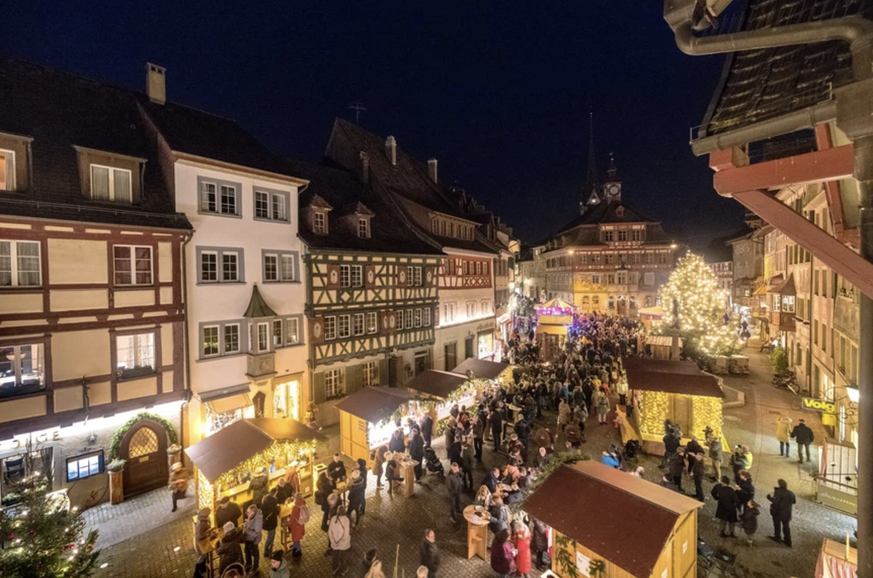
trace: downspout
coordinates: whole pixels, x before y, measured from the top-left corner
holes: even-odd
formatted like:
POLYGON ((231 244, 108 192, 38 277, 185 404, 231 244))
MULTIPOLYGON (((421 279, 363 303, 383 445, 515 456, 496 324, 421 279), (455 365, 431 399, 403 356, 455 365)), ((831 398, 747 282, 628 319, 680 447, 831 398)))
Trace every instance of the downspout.
MULTIPOLYGON (((185 440, 187 430, 185 426, 185 419, 192 394, 191 379, 191 363, 190 350, 188 346, 189 336, 188 297, 187 288, 187 265, 186 250, 188 243, 193 239, 194 229, 190 234, 186 236, 181 248, 182 280, 182 290, 184 323, 183 321, 184 333, 183 337, 185 372, 185 382, 186 390, 185 400, 180 409, 180 424, 182 432, 182 441, 181 445, 185 447, 185 440)), ((184 452, 182 452, 182 458, 184 462, 184 452)), ((190 442, 190 434, 188 437, 190 442)))
MULTIPOLYGON (((844 41, 850 44, 855 84, 873 79, 873 23, 859 15, 760 30, 699 38, 692 33, 692 15, 695 5, 694 0, 664 0, 665 18, 674 30, 677 46, 688 55, 702 55, 761 49, 836 40, 844 41)), ((864 115, 870 106, 863 90, 843 96, 852 106, 842 105, 847 109, 862 109, 841 111, 841 116, 847 116, 843 130, 854 143, 855 157, 854 176, 858 183, 860 200, 860 256, 873 263, 873 133, 864 121, 864 115)), ((860 394, 858 427, 859 451, 866 450, 866 444, 873 444, 873 299, 862 292, 859 310, 859 389, 864 391, 860 394)), ((858 576, 873 577, 873 460, 861 459, 858 468, 858 576)), ((766 132, 776 127, 766 126, 749 139, 759 140, 779 136, 780 133, 766 132)))

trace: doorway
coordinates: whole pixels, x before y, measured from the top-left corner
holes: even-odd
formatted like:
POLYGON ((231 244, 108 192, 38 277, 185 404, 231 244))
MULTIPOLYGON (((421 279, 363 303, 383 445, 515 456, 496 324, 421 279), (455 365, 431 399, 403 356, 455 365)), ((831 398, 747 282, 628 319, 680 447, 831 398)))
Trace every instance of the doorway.
POLYGON ((126 466, 123 471, 124 492, 126 497, 142 493, 166 485, 168 481, 167 436, 166 432, 160 424, 150 419, 143 419, 131 427, 122 440, 120 448, 120 457, 126 460, 126 466))
POLYGON ((475 344, 475 340, 474 336, 468 336, 465 340, 465 359, 471 358, 475 357, 474 348, 475 344))
POLYGON ((457 360, 457 342, 452 342, 444 345, 444 354, 445 364, 444 371, 452 371, 458 365, 457 360))

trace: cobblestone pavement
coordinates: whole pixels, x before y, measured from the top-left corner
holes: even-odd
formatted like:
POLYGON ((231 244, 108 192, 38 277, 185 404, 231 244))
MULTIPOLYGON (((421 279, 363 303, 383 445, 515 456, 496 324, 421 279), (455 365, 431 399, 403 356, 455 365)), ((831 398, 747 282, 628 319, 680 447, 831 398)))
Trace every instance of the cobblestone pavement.
MULTIPOLYGON (((746 407, 725 410, 725 434, 731 444, 749 444, 754 456, 752 472, 757 492, 756 500, 763 506, 754 546, 748 548, 741 540, 720 538, 713 500, 708 497, 712 484, 706 481, 704 488, 707 500, 699 516, 699 535, 710 545, 734 556, 738 575, 765 578, 803 577, 812 576, 823 536, 841 541, 856 528, 854 519, 814 503, 813 466, 778 456, 775 436, 775 414, 784 411, 796 419, 806 417, 820 441, 826 434, 813 414, 803 414, 799 408, 799 397, 771 385, 769 363, 766 357, 750 351, 751 369, 749 376, 726 376, 725 383, 746 393, 746 407), (794 547, 790 549, 767 540, 773 529, 765 495, 772 491, 778 478, 785 478, 798 498, 792 523, 794 547)), ((411 578, 418 565, 418 550, 425 527, 435 529, 442 556, 441 576, 481 578, 494 576, 486 560, 466 560, 466 525, 452 525, 448 515, 448 496, 443 481, 435 475, 427 475, 411 500, 376 489, 374 477, 369 477, 367 513, 353 533, 350 577, 360 568, 360 559, 369 548, 377 548, 387 576, 391 576, 399 545, 399 569, 411 578)), ((151 520, 145 533, 127 540, 109 539, 99 561, 108 565, 97 573, 98 577, 138 577, 189 576, 195 561, 191 546, 191 510, 162 525, 151 520)), ((310 500, 312 515, 303 543, 304 557, 293 561, 292 576, 318 577, 330 575, 330 558, 323 555, 327 547, 326 535, 320 530, 320 509, 310 500)), ((620 443, 618 431, 610 426, 598 426, 593 416, 588 421, 583 452, 595 460, 611 442, 620 443)), ((477 486, 486 473, 486 466, 503 464, 503 458, 494 456, 486 442, 485 461, 476 470, 473 480, 477 486)), ((659 458, 644 456, 639 461, 646 469, 645 477, 654 482, 660 481, 659 458)), ((157 515, 166 521, 167 499, 159 490, 154 498, 157 515)), ((109 533, 136 527, 139 521, 114 521, 109 519, 109 533)), ((537 425, 555 425, 555 413, 547 412, 537 425)), ((439 456, 445 456, 441 438, 433 440, 439 456)), ((267 561, 261 561, 261 576, 269 576, 267 561)), ((472 493, 464 498, 464 504, 472 502, 472 493)), ((96 518, 105 533, 103 518, 96 518)), ((327 429, 323 433, 333 436, 337 432, 327 429)), ((331 454, 325 450, 320 457, 326 459, 331 454)), ((131 505, 133 520, 138 516, 131 505)))

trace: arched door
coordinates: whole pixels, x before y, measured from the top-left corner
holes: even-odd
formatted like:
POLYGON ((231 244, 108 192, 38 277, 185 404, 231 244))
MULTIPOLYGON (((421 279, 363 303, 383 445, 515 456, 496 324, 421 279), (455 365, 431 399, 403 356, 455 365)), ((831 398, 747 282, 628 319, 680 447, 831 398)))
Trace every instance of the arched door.
POLYGON ((154 421, 147 419, 143 419, 135 424, 126 434, 122 440, 120 447, 120 456, 127 461, 123 474, 124 492, 126 497, 145 492, 166 485, 168 481, 167 434, 161 425, 154 421))

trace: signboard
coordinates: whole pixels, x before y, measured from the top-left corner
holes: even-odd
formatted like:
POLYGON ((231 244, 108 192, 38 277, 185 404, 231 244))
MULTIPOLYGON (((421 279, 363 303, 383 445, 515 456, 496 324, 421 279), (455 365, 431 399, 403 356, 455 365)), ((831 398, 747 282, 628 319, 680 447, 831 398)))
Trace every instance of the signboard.
POLYGON ((590 577, 590 559, 581 552, 577 551, 576 562, 577 569, 581 572, 584 577, 590 577))
POLYGON ((802 409, 809 411, 816 411, 831 415, 836 414, 836 404, 833 402, 814 398, 804 397, 802 400, 802 409))

